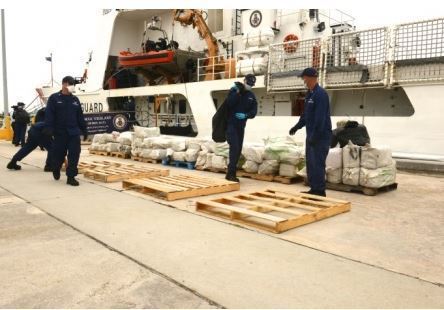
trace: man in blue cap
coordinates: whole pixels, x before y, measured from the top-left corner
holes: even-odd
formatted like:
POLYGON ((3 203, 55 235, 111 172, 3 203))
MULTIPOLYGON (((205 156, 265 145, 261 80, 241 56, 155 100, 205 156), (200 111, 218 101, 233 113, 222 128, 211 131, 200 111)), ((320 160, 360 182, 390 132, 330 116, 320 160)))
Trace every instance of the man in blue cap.
POLYGON ((62 81, 62 90, 51 95, 48 100, 45 112, 45 121, 46 127, 43 132, 49 135, 54 135, 53 156, 53 176, 55 180, 60 180, 60 170, 67 153, 68 165, 66 170, 67 180, 67 184, 78 187, 79 183, 75 178, 78 173, 77 167, 81 151, 80 136, 82 133, 85 140, 87 137, 87 131, 82 109, 79 99, 72 94, 75 88, 75 82, 74 78, 70 76, 65 76, 62 81))
POLYGON ((290 129, 289 134, 294 135, 300 128, 306 127, 306 166, 308 182, 310 189, 307 193, 320 196, 326 196, 325 190, 326 186, 325 181, 325 162, 329 151, 332 132, 332 128, 330 116, 330 111, 329 98, 327 93, 318 83, 318 74, 315 68, 306 68, 299 76, 303 79, 306 86, 309 90, 305 98, 304 111, 296 125, 290 129))
POLYGON ((254 93, 251 91, 256 81, 256 77, 252 74, 247 74, 244 79, 244 83, 239 82, 235 82, 235 84, 230 90, 226 100, 228 107, 228 116, 226 136, 229 147, 229 162, 226 177, 227 180, 238 182, 240 181, 236 176, 236 169, 241 154, 245 131, 245 128, 247 119, 253 119, 257 113, 257 102, 254 93))

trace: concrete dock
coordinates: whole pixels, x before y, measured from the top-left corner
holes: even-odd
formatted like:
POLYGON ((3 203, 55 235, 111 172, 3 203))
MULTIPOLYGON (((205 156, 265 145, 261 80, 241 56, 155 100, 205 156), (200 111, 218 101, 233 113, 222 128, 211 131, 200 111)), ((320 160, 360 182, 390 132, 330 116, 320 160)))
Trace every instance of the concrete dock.
MULTIPOLYGON (((7 142, 0 142, 0 271, 0 307, 7 308, 221 308, 444 308, 444 199, 442 193, 444 177, 398 173, 399 190, 371 197, 358 194, 328 191, 329 197, 351 201, 352 211, 279 234, 274 234, 246 228, 196 213, 193 206, 196 199, 168 202, 121 188, 121 183, 100 183, 79 176, 80 186, 76 188, 66 185, 64 176, 58 181, 53 180, 51 173, 43 173, 45 152, 37 150, 24 160, 21 171, 9 171, 4 167, 17 149, 7 142)), ((271 188, 299 191, 306 189, 302 184, 286 185, 241 178, 241 192, 271 188)), ((186 173, 222 178, 222 174, 171 168, 171 174, 186 173)), ((105 157, 89 155, 85 147, 81 158, 106 160, 105 157)))

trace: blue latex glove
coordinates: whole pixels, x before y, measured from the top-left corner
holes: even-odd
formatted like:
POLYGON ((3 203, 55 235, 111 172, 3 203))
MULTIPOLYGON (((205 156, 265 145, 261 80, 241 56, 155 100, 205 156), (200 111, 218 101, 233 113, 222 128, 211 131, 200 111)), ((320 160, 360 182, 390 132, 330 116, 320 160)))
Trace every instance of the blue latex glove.
POLYGON ((242 120, 247 118, 246 114, 244 113, 236 113, 235 116, 237 119, 242 120))

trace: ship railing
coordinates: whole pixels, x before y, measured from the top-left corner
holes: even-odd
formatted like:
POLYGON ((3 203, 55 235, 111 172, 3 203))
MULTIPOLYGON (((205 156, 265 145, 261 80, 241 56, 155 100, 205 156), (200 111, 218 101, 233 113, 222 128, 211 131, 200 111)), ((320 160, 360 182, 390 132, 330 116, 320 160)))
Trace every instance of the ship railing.
POLYGON ((387 60, 387 56, 389 44, 389 33, 388 28, 376 28, 368 30, 341 33, 332 35, 326 39, 323 50, 324 58, 322 70, 322 83, 325 88, 370 87, 387 85, 389 64, 387 60))
POLYGON ((411 84, 424 84, 424 82, 430 83, 444 81, 444 18, 437 18, 416 22, 406 23, 395 26, 392 30, 393 36, 393 53, 391 59, 392 65, 390 73, 390 83, 394 85, 411 84))
POLYGON ((197 81, 219 80, 222 79, 236 78, 237 76, 235 61, 233 58, 227 58, 222 55, 216 56, 203 58, 199 58, 197 62, 197 81))
POLYGON ((305 67, 314 67, 320 70, 321 64, 321 39, 307 39, 309 40, 290 41, 283 43, 275 44, 270 46, 269 54, 268 73, 266 77, 267 91, 280 90, 304 90, 304 83, 299 77, 299 75, 305 67))

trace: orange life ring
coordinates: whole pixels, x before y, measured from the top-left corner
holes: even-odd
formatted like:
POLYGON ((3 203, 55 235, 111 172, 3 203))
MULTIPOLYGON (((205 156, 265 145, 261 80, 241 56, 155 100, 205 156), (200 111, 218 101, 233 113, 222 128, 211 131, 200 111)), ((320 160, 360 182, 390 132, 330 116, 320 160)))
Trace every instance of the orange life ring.
POLYGON ((286 35, 283 41, 284 43, 284 51, 287 53, 293 53, 297 50, 299 43, 300 42, 296 42, 300 39, 295 35, 293 34, 290 34, 286 35), (290 43, 286 43, 284 42, 289 42, 292 41, 294 41, 290 43))

